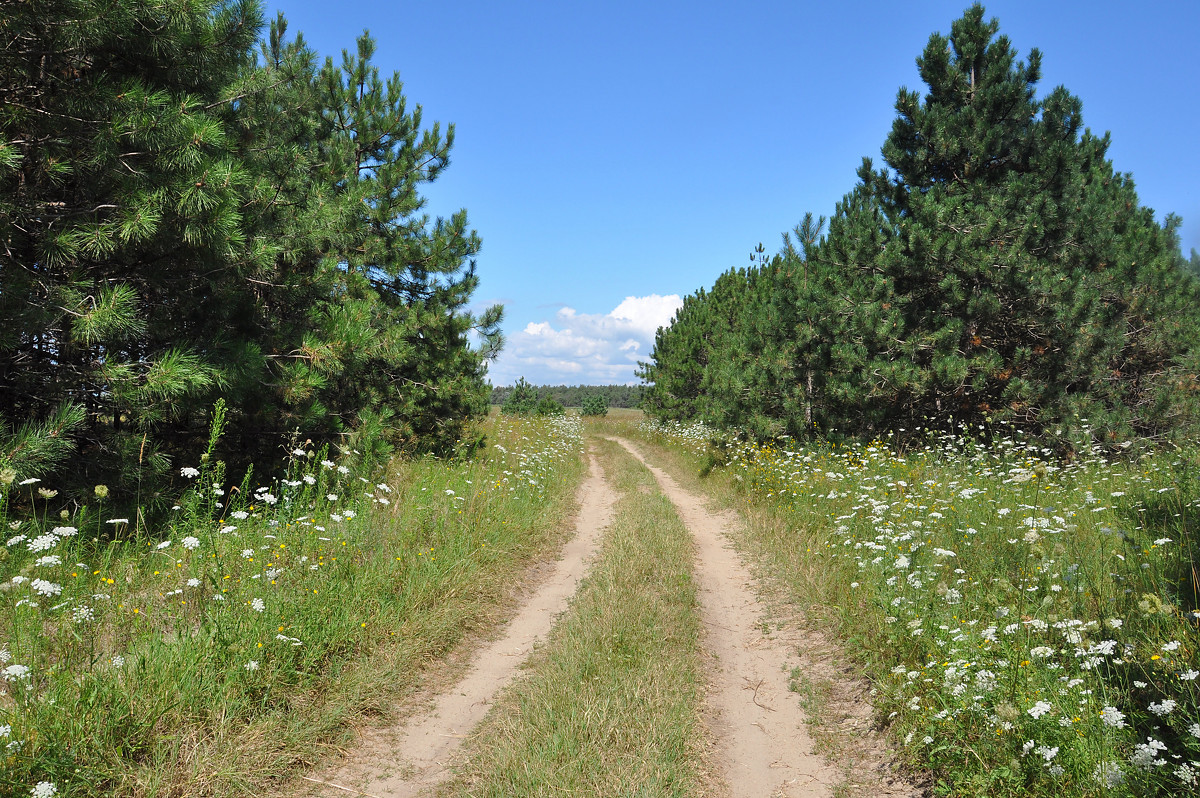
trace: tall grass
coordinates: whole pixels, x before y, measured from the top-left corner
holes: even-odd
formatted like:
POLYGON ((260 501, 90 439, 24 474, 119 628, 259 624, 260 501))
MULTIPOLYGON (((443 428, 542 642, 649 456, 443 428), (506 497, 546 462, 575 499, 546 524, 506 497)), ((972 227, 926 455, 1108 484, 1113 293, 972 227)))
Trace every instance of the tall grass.
POLYGON ((700 629, 692 571, 693 545, 688 531, 647 470, 612 442, 596 441, 606 471, 621 495, 599 555, 563 617, 557 622, 545 647, 534 655, 523 678, 503 695, 468 745, 466 760, 456 780, 442 787, 438 795, 503 796, 694 796, 715 794, 704 763, 706 737, 700 714, 703 672, 699 649, 700 629))
MULTIPOLYGON (((323 746, 345 736, 365 713, 382 712, 416 681, 423 665, 443 655, 467 633, 493 622, 514 575, 553 545, 581 470, 579 422, 495 419, 488 454, 472 462, 400 461, 370 479, 309 446, 296 447, 279 479, 232 484, 211 457, 180 470, 193 484, 179 499, 172 522, 151 533, 108 515, 102 502, 64 519, 8 518, 7 494, 0 496, 0 520, 10 528, 0 562, 0 793, 18 795, 229 795, 254 792, 310 762, 323 746)), ((37 491, 33 483, 11 489, 37 491)))
POLYGON ((1200 674, 1196 566, 1200 558, 1194 525, 1200 514, 1197 451, 1162 451, 1120 461, 1093 452, 1065 463, 1016 435, 983 443, 968 436, 927 436, 921 448, 904 450, 885 441, 783 447, 727 442, 714 450, 712 430, 677 425, 645 428, 643 435, 691 452, 697 467, 716 465, 746 501, 774 512, 776 523, 758 525, 755 543, 798 599, 838 630, 848 651, 873 681, 876 705, 914 766, 931 772, 937 793, 961 795, 1191 795, 1200 774, 1200 674))

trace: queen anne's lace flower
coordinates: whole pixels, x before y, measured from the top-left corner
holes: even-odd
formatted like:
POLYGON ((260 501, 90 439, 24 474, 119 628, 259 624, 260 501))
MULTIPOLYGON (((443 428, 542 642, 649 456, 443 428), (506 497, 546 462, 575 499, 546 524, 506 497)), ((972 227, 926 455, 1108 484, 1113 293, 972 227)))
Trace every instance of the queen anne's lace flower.
POLYGON ((61 585, 40 579, 34 579, 30 585, 31 589, 44 596, 60 595, 63 589, 61 585))
POLYGON ((1039 701, 1026 712, 1033 718, 1037 719, 1051 711, 1053 707, 1049 702, 1039 701))

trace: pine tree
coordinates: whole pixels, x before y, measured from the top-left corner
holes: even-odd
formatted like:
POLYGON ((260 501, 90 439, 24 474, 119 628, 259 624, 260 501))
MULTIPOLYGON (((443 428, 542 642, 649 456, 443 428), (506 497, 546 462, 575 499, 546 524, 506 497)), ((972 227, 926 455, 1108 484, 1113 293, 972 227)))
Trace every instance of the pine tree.
POLYGON ((842 204, 816 257, 837 268, 858 308, 842 308, 843 328, 831 362, 835 374, 850 375, 835 393, 870 426, 1006 418, 1034 430, 1069 427, 1081 416, 1108 436, 1159 435, 1179 419, 1193 370, 1188 361, 1195 337, 1169 312, 1187 307, 1194 292, 1173 267, 1177 245, 1171 220, 1164 228, 1139 204, 1130 179, 1115 172, 1105 157, 1108 140, 1082 128, 1081 102, 1060 87, 1039 101, 1040 54, 1035 49, 1024 63, 978 4, 953 24, 950 36, 934 35, 917 63, 927 94, 902 89, 896 102, 897 118, 882 151, 888 168, 876 172, 868 160, 860 171, 860 185, 842 204))
POLYGON ((32 0, 6 4, 0 19, 0 279, 0 417, 26 426, 73 417, 75 406, 86 414, 83 424, 71 425, 83 456, 71 460, 76 471, 120 487, 164 467, 162 426, 187 420, 222 382, 221 369, 201 352, 209 328, 187 324, 197 297, 219 294, 234 261, 244 257, 239 194, 249 178, 227 152, 223 116, 228 111, 229 89, 257 34, 257 7, 253 2, 173 0, 151 3, 111 3, 94 0, 32 0))

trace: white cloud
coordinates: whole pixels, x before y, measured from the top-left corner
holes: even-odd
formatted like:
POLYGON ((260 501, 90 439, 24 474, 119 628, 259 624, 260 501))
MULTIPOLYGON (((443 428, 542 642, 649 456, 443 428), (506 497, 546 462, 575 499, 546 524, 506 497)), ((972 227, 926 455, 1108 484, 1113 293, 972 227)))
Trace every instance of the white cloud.
POLYGON ((679 295, 662 296, 654 294, 644 297, 627 297, 608 314, 586 314, 569 307, 560 307, 553 320, 529 323, 523 330, 509 334, 504 350, 489 370, 489 379, 496 385, 513 384, 521 375, 534 384, 625 384, 637 382, 634 372, 638 361, 648 359, 658 327, 667 325, 682 302, 679 295))

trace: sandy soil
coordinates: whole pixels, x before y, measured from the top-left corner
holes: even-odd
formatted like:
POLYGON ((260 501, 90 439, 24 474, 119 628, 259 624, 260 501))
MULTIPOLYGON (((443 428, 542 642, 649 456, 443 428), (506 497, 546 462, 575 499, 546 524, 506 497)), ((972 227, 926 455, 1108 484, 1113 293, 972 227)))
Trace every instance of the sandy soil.
POLYGON ((610 523, 617 495, 604 479, 595 457, 589 457, 589 474, 580 488, 578 520, 575 531, 550 575, 506 627, 496 641, 482 648, 463 679, 448 691, 435 698, 432 705, 400 727, 375 731, 365 736, 359 747, 335 770, 306 776, 304 780, 312 789, 307 795, 331 798, 355 795, 377 798, 400 798, 417 795, 444 781, 449 774, 447 766, 455 752, 487 712, 495 695, 512 680, 538 642, 545 640, 555 618, 565 610, 597 548, 604 528, 610 523))
POLYGON ((698 549, 696 574, 702 619, 706 627, 705 646, 714 663, 708 696, 712 728, 718 744, 717 765, 734 798, 763 798, 778 796, 831 796, 840 774, 814 752, 814 745, 807 732, 797 694, 788 690, 789 670, 785 663, 794 658, 795 648, 777 637, 765 633, 766 621, 752 584, 752 578, 727 539, 728 527, 737 522, 735 514, 713 514, 706 509, 704 499, 681 488, 668 474, 648 464, 637 449, 626 440, 617 441, 650 470, 693 535, 698 549))
MULTIPOLYGON (((707 509, 704 497, 685 490, 665 472, 648 464, 636 447, 627 441, 613 438, 650 470, 697 541, 696 574, 705 633, 704 646, 710 658, 707 714, 716 749, 711 760, 728 786, 727 798, 822 798, 838 791, 895 798, 922 794, 890 771, 888 746, 869 728, 871 712, 860 685, 844 679, 830 709, 838 723, 854 732, 855 751, 833 765, 815 751, 798 694, 788 690, 793 668, 826 684, 839 679, 835 669, 836 649, 819 635, 779 621, 760 600, 752 575, 733 548, 729 535, 739 521, 735 513, 714 514, 707 509)), ((496 694, 511 681, 536 644, 547 636, 555 617, 566 608, 611 518, 617 495, 604 478, 595 457, 590 457, 590 473, 581 488, 577 529, 550 577, 538 588, 497 640, 479 651, 464 678, 399 727, 372 732, 337 769, 305 777, 311 797, 328 798, 351 795, 394 798, 425 793, 448 777, 447 767, 461 743, 486 714, 496 694)))

